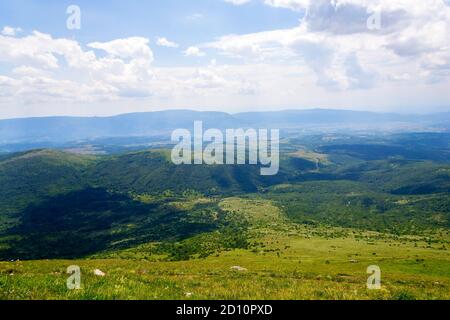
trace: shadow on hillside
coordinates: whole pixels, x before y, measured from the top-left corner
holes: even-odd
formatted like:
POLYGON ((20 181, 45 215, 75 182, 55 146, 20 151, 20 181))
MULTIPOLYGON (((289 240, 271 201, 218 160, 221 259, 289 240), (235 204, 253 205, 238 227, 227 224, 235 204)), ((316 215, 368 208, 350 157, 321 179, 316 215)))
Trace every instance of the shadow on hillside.
POLYGON ((109 192, 105 189, 90 188, 57 196, 46 200, 37 205, 29 206, 23 213, 21 224, 10 230, 7 234, 19 236, 17 240, 12 240, 8 243, 10 248, 0 251, 0 260, 23 259, 21 260, 63 258, 78 258, 104 250, 125 248, 146 242, 177 239, 181 239, 202 232, 214 230, 216 225, 206 222, 196 222, 186 218, 187 212, 175 209, 163 200, 150 204, 145 204, 134 200, 128 196, 109 192))

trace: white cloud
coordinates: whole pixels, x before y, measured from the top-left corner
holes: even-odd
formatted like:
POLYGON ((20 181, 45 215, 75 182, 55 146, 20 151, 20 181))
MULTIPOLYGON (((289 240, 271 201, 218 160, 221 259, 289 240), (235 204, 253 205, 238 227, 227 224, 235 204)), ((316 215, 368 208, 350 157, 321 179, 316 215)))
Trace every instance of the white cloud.
POLYGON ((184 51, 185 56, 193 56, 200 57, 205 56, 205 53, 198 48, 199 47, 192 46, 190 47, 184 51))
POLYGON ((226 2, 230 3, 234 5, 242 5, 250 2, 252 0, 223 0, 226 2))
POLYGON ((6 26, 2 29, 1 33, 2 35, 9 36, 14 36, 18 33, 22 32, 22 29, 20 28, 15 28, 10 26, 6 26))
POLYGON ((153 74, 151 67, 154 58, 148 39, 136 37, 115 40, 108 42, 96 42, 88 44, 89 48, 99 50, 98 56, 92 51, 84 50, 77 41, 65 39, 54 39, 49 35, 34 31, 31 35, 20 38, 0 36, 0 60, 16 67, 8 77, 8 82, 16 89, 8 91, 23 102, 38 101, 52 98, 57 100, 64 99, 75 101, 109 100, 121 97, 139 97, 152 95, 151 84, 153 74))
POLYGON ((138 58, 147 60, 151 62, 153 61, 153 53, 149 46, 149 40, 145 38, 139 37, 133 37, 131 38, 123 39, 119 39, 104 43, 96 42, 88 44, 88 48, 89 47, 96 49, 102 50, 108 53, 110 57, 126 58, 131 58, 135 59, 138 58))
POLYGON ((65 39, 53 39, 50 35, 35 31, 30 35, 20 38, 0 35, 0 60, 8 63, 29 64, 43 68, 59 68, 59 56, 63 56, 68 64, 72 66, 81 65, 93 60, 96 56, 91 52, 86 52, 82 50, 80 46, 76 41, 65 39))
POLYGON ((13 69, 12 72, 15 75, 26 77, 33 77, 37 76, 48 75, 48 74, 49 73, 44 70, 37 68, 36 68, 29 66, 21 66, 13 69))
POLYGON ((177 43, 170 41, 166 38, 162 37, 159 37, 157 40, 156 44, 159 46, 167 47, 172 48, 177 48, 180 46, 177 43))
MULTIPOLYGON (((82 44, 75 40, 60 38, 36 31, 22 36, 0 34, 0 64, 8 66, 0 71, 0 116, 18 108, 38 110, 52 106, 53 113, 68 105, 78 104, 71 112, 83 109, 89 114, 96 113, 97 107, 106 113, 146 110, 151 106, 215 108, 237 111, 243 107, 265 108, 311 106, 358 108, 386 108, 401 105, 413 105, 423 111, 425 105, 450 105, 448 90, 450 84, 450 7, 441 0, 314 0, 260 0, 269 5, 297 10, 300 21, 298 25, 288 28, 237 35, 225 35, 206 43, 195 43, 184 51, 185 56, 195 57, 210 56, 201 67, 196 59, 184 59, 183 63, 191 63, 195 66, 175 67, 157 67, 148 38, 134 37, 82 44), (369 30, 366 25, 367 19, 375 9, 381 10, 381 30, 369 30)), ((156 45, 176 44, 166 38, 159 38, 156 45)))
MULTIPOLYGON (((253 92, 253 85, 241 76, 236 76, 236 71, 230 72, 229 69, 212 64, 205 67, 195 68, 157 68, 152 65, 153 55, 147 39, 135 37, 104 42, 95 42, 88 44, 86 48, 74 40, 56 39, 47 34, 35 31, 30 35, 19 38, 0 36, 0 62, 6 62, 13 68, 9 74, 0 74, 0 104, 31 105, 40 105, 96 104, 128 100, 153 99, 188 99, 188 97, 211 97, 215 95, 246 95, 253 92)), ((205 54, 198 48, 194 47, 187 50, 188 55, 201 56, 205 54)))
POLYGON ((306 13, 299 26, 289 29, 274 30, 242 35, 228 35, 203 45, 218 50, 221 54, 250 61, 265 61, 269 63, 303 64, 315 72, 317 85, 341 90, 372 87, 379 81, 395 78, 396 73, 416 72, 417 76, 409 81, 427 82, 430 78, 443 80, 447 74, 433 70, 431 61, 435 61, 437 66, 450 65, 450 8, 440 0, 423 1, 419 0, 318 0, 314 1, 296 0, 266 0, 265 4, 297 10, 304 9, 306 13), (368 30, 366 21, 375 10, 381 10, 381 30, 368 30))
POLYGON ((298 10, 307 8, 310 4, 310 0, 264 0, 265 4, 275 7, 286 8, 294 10, 298 10))

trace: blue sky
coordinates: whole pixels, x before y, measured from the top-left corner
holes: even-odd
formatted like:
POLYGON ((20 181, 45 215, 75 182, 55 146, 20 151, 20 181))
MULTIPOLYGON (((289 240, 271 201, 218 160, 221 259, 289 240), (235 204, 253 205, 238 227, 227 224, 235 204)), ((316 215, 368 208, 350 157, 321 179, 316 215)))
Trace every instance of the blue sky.
POLYGON ((105 115, 129 112, 182 108, 236 112, 251 110, 299 109, 316 107, 378 111, 423 113, 450 110, 450 8, 447 0, 234 0, 94 1, 6 0, 0 2, 0 118, 55 115, 105 115), (66 26, 68 5, 77 5, 81 11, 81 30, 69 30, 66 26))
MULTIPOLYGON (((265 5, 259 1, 251 2, 241 6, 236 6, 221 0, 166 0, 162 1, 130 0, 111 0, 106 3, 100 0, 66 1, 44 0, 37 1, 19 0, 17 1, 1 1, 0 6, 0 20, 3 25, 18 26, 26 33, 36 30, 50 34, 54 37, 61 37, 75 39, 83 43, 98 41, 105 41, 132 36, 138 36, 153 39, 163 36, 183 46, 206 42, 226 34, 245 34, 268 30, 275 28, 288 28, 298 25, 300 13, 284 8, 276 8, 265 5), (68 5, 77 4, 82 10, 82 28, 78 30, 68 30, 65 26, 67 17, 65 13, 68 5)), ((182 59, 184 55, 159 47, 153 49, 158 58, 155 64, 191 64, 192 61, 182 59)))

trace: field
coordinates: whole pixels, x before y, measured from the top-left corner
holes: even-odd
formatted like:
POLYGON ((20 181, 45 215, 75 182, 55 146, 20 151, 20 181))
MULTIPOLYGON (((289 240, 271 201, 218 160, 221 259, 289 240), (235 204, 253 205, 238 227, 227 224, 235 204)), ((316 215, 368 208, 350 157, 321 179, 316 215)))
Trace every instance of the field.
POLYGON ((450 255, 447 249, 450 243, 447 232, 436 233, 425 237, 399 236, 341 228, 308 227, 289 223, 275 207, 268 201, 228 198, 219 205, 229 212, 238 211, 246 216, 250 224, 250 247, 246 249, 224 250, 204 258, 194 257, 185 261, 168 261, 163 255, 152 255, 139 259, 146 250, 146 246, 112 253, 102 258, 94 257, 78 260, 48 260, 4 262, 0 263, 0 299, 205 299, 450 299, 450 255), (66 286, 66 268, 71 265, 80 265, 82 273, 82 290, 68 290, 66 286), (366 272, 369 265, 378 265, 382 272, 382 288, 378 290, 367 290, 366 283, 369 276, 366 272), (104 277, 93 275, 96 268, 106 273, 104 277))

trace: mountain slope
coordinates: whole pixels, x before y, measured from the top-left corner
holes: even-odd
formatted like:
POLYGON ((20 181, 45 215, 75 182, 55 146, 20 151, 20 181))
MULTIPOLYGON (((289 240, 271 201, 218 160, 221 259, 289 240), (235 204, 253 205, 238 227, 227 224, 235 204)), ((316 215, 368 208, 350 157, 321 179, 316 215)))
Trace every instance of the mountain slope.
MULTIPOLYGON (((290 219, 298 223, 332 225, 374 230, 387 230, 397 233, 417 232, 426 228, 445 228, 449 226, 450 200, 449 196, 450 166, 445 163, 395 158, 380 160, 364 159, 365 149, 350 148, 351 153, 359 159, 346 154, 348 164, 334 162, 335 155, 303 150, 282 156, 280 174, 270 177, 260 176, 259 166, 242 166, 173 165, 168 156, 169 150, 156 150, 104 156, 85 156, 43 149, 0 157, 0 259, 17 258, 63 258, 79 257, 105 251, 127 248, 147 242, 162 241, 176 257, 186 257, 187 247, 173 247, 170 243, 192 237, 220 239, 229 246, 245 246, 245 229, 241 224, 247 221, 223 213, 218 203, 223 197, 236 196, 273 202, 290 219)), ((242 209, 236 204, 237 214, 242 209)))
POLYGON ((177 166, 171 162, 167 151, 145 151, 113 156, 93 156, 79 155, 58 151, 42 149, 0 157, 0 214, 12 214, 20 211, 33 202, 57 195, 90 187, 104 188, 122 193, 161 193, 168 191, 179 193, 188 190, 193 190, 204 193, 211 194, 256 192, 258 188, 283 182, 286 178, 286 174, 270 177, 261 177, 259 166, 191 166, 187 165, 177 166))
POLYGON ((86 187, 83 171, 92 163, 93 159, 87 156, 80 156, 62 152, 49 150, 35 150, 27 152, 6 156, 0 159, 0 213, 13 213, 21 210, 31 203, 40 199, 50 196, 81 188, 86 187))
POLYGON ((163 152, 149 152, 146 151, 111 157, 97 163, 90 168, 89 176, 93 183, 109 188, 132 191, 141 193, 150 192, 163 192, 167 190, 181 192, 189 189, 210 194, 237 192, 255 192, 260 187, 282 182, 287 178, 284 174, 272 177, 266 177, 260 176, 260 166, 238 165, 229 166, 187 165, 176 166, 172 163, 168 155, 163 152))

